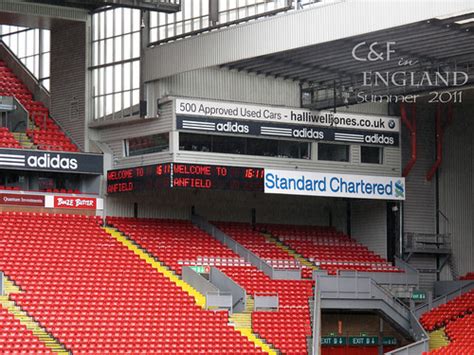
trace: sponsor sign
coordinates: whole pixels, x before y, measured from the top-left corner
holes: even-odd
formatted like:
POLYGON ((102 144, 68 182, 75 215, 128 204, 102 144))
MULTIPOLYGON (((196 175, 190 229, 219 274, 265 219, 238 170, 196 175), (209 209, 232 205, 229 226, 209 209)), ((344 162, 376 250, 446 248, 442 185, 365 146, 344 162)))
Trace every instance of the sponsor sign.
POLYGON ((30 207, 44 207, 45 203, 45 197, 42 195, 37 195, 15 194, 6 194, 2 193, 0 196, 0 204, 3 205, 32 206, 30 207))
POLYGON ((103 210, 103 199, 100 198, 90 197, 64 196, 52 195, 47 195, 45 201, 45 208, 57 208, 78 209, 99 210, 103 210))
POLYGON ((68 172, 88 174, 102 174, 103 170, 103 156, 97 154, 53 152, 49 151, 33 150, 22 150, 0 149, 0 168, 23 170, 36 170, 45 171, 68 172))
POLYGON ((405 182, 404 178, 398 177, 388 177, 338 174, 279 170, 265 169, 264 186, 265 193, 285 194, 296 195, 337 197, 373 199, 394 200, 405 200, 405 182))
POLYGON ((54 196, 54 208, 64 208, 87 209, 96 209, 97 205, 96 204, 96 199, 94 198, 69 197, 54 196))
POLYGON ((211 119, 206 117, 189 117, 181 116, 176 119, 177 130, 193 131, 205 133, 222 133, 228 135, 244 135, 274 137, 294 139, 321 141, 329 141, 375 145, 399 146, 399 132, 382 132, 355 130, 346 130, 330 127, 317 127, 309 125, 299 125, 270 123, 258 121, 246 121, 215 119, 211 119))
POLYGON ((320 127, 370 131, 374 131, 398 133, 400 130, 399 118, 380 115, 373 115, 350 113, 345 112, 335 113, 328 111, 312 111, 304 109, 255 105, 241 103, 209 101, 178 98, 175 102, 175 108, 176 116, 180 116, 205 117, 213 119, 240 120, 256 122, 260 122, 297 125, 305 125, 313 127, 320 127))

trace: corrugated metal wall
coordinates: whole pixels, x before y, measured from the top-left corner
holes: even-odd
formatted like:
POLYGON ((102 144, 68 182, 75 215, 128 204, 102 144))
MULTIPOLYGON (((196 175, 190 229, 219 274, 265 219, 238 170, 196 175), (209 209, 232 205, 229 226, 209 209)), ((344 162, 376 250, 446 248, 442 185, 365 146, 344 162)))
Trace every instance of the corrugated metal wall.
MULTIPOLYGON (((406 200, 403 205, 404 227, 404 232, 432 233, 436 233, 436 185, 434 181, 427 182, 425 177, 435 158, 435 116, 434 105, 418 105, 417 110, 417 160, 412 171, 406 179, 406 200)), ((410 264, 422 270, 429 270, 436 269, 436 258, 433 256, 415 256, 410 259, 410 264)), ((409 160, 411 155, 409 139, 410 135, 403 125, 402 160, 405 165, 409 160)), ((436 279, 436 273, 426 272, 420 273, 420 286, 425 289, 431 289, 433 283, 436 279)))
POLYGON ((263 104, 280 105, 295 107, 300 106, 300 95, 298 83, 293 81, 272 78, 261 75, 248 74, 232 70, 213 68, 205 69, 187 72, 176 75, 147 84, 148 94, 148 102, 156 102, 157 98, 169 96, 179 96, 234 101, 263 104))
POLYGON ((51 111, 52 115, 81 148, 84 149, 86 136, 86 112, 85 108, 86 92, 86 24, 83 22, 69 22, 65 25, 57 22, 51 27, 51 54, 50 73, 51 111))
POLYGON ((288 170, 297 169, 304 171, 312 171, 372 175, 395 176, 400 175, 400 154, 398 148, 384 148, 384 164, 360 164, 360 147, 353 145, 351 148, 350 158, 351 162, 328 162, 313 160, 276 158, 260 156, 251 156, 232 154, 206 153, 201 152, 181 151, 176 154, 176 161, 184 163, 194 163, 199 162, 205 164, 220 164, 240 166, 246 166, 263 167, 288 170))
MULTIPOLYGON (((455 106, 453 123, 445 132, 444 140, 443 161, 439 173, 439 209, 449 218, 449 224, 440 216, 440 233, 448 232, 452 234, 452 240, 453 252, 458 271, 461 275, 474 270, 474 120, 474 105, 471 98, 471 103, 466 103, 461 106, 455 106)), ((449 272, 443 275, 449 277, 449 272)))
POLYGON ((146 194, 139 194, 107 198, 106 215, 112 215, 133 216, 134 203, 138 204, 138 217, 173 218, 184 219, 190 217, 191 207, 194 206, 197 213, 211 220, 219 220, 251 222, 252 207, 256 209, 257 222, 264 223, 280 223, 318 225, 329 225, 331 221, 339 230, 346 231, 347 221, 347 202, 341 199, 322 198, 276 195, 267 195, 260 193, 219 191, 185 190, 176 190, 172 191, 157 191, 146 194))
POLYGON ((124 157, 124 140, 128 138, 138 137, 150 135, 158 133, 170 132, 173 128, 173 122, 172 118, 173 106, 171 101, 162 105, 159 118, 155 119, 143 120, 134 123, 111 126, 95 130, 96 138, 99 141, 106 144, 111 150, 113 154, 114 166, 116 168, 154 164, 161 161, 171 161, 172 156, 170 152, 163 152, 152 154, 143 155, 131 157, 124 157))
POLYGON ((351 233, 352 237, 382 257, 387 258, 387 217, 386 213, 387 209, 387 205, 386 201, 373 201, 375 200, 361 201, 358 200, 351 203, 351 233))

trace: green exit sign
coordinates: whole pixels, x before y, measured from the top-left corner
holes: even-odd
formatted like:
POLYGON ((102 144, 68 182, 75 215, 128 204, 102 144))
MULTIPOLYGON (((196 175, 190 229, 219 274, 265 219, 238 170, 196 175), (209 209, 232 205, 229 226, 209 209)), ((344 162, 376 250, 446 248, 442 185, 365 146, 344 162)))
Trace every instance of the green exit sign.
POLYGON ((397 345, 397 339, 394 337, 383 337, 382 342, 383 345, 397 345))
POLYGON ((412 300, 419 301, 427 300, 426 299, 426 292, 421 290, 414 290, 412 293, 412 300))
POLYGON ((378 337, 376 336, 365 337, 359 336, 361 337, 349 337, 349 345, 358 346, 374 346, 378 345, 378 337))
POLYGON ((206 274, 210 272, 210 267, 206 265, 207 266, 201 265, 197 265, 199 266, 190 266, 190 270, 191 269, 197 273, 204 274, 206 274))
POLYGON ((321 337, 321 345, 324 346, 341 346, 346 345, 347 341, 346 342, 346 337, 330 336, 326 336, 328 337, 321 337))

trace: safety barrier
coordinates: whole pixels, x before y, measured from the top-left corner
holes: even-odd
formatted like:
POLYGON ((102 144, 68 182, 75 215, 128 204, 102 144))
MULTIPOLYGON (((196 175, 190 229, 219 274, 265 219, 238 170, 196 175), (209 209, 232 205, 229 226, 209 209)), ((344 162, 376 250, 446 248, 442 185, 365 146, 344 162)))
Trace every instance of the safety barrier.
POLYGON ((255 311, 260 310, 267 310, 271 309, 278 310, 279 306, 279 302, 278 293, 271 292, 267 293, 259 292, 254 294, 254 309, 255 311))
POLYGON ((215 267, 211 267, 209 277, 212 284, 217 287, 221 295, 229 294, 231 298, 231 302, 232 308, 234 312, 241 312, 245 310, 246 302, 246 291, 232 279, 215 267))

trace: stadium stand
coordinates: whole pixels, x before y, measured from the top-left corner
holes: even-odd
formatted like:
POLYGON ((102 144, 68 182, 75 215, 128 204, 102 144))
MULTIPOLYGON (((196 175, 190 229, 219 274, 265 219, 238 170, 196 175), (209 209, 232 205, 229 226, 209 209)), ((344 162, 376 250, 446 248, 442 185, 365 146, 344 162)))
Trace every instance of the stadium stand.
POLYGON ((266 224, 258 226, 261 230, 269 233, 300 255, 312 262, 321 269, 327 270, 329 274, 336 274, 338 270, 366 271, 375 272, 402 272, 401 270, 393 266, 384 259, 341 232, 337 231, 332 227, 266 224))
POLYGON ((474 317, 473 313, 474 307, 474 290, 471 291, 433 309, 421 316, 420 321, 424 328, 432 334, 443 329, 449 341, 448 345, 430 351, 429 354, 446 354, 453 355, 457 354, 466 355, 474 353, 474 317))
MULTIPOLYGON (((310 316, 308 298, 312 296, 312 282, 308 281, 273 280, 256 268, 242 261, 238 255, 187 221, 148 219, 138 219, 118 217, 107 217, 107 223, 119 229, 162 262, 180 275, 182 266, 208 262, 217 267, 245 289, 248 295, 263 294, 278 294, 279 300, 279 306, 278 311, 256 311, 251 314, 252 325, 253 331, 277 349, 286 354, 301 354, 307 352, 307 336, 311 335, 310 316)), ((252 234, 258 241, 261 236, 252 234)))
POLYGON ((17 319, 6 309, 0 306, 0 353, 5 354, 55 354, 50 350, 34 335, 32 331, 28 329, 17 319))
MULTIPOLYGON (((63 151, 77 152, 79 150, 61 130, 59 126, 50 118, 48 109, 40 102, 34 101, 31 93, 28 89, 12 72, 3 61, 0 61, 0 96, 14 96, 24 107, 29 113, 32 122, 36 128, 27 130, 27 135, 37 148, 42 150, 63 151)), ((9 148, 17 148, 21 147, 20 143, 15 140, 16 144, 9 143, 16 146, 9 146, 9 148)), ((0 144, 2 144, 1 137, 0 138, 0 144)))
MULTIPOLYGON (((135 255, 102 229, 98 218, 72 215, 12 212, 0 213, 0 243, 5 251, 0 256, 0 269, 21 288, 22 292, 9 294, 10 299, 15 302, 74 354, 169 353, 262 353, 229 325, 227 312, 205 311, 195 304, 193 299, 167 278, 135 255)), ((0 353, 4 345, 0 342, 0 353)))

